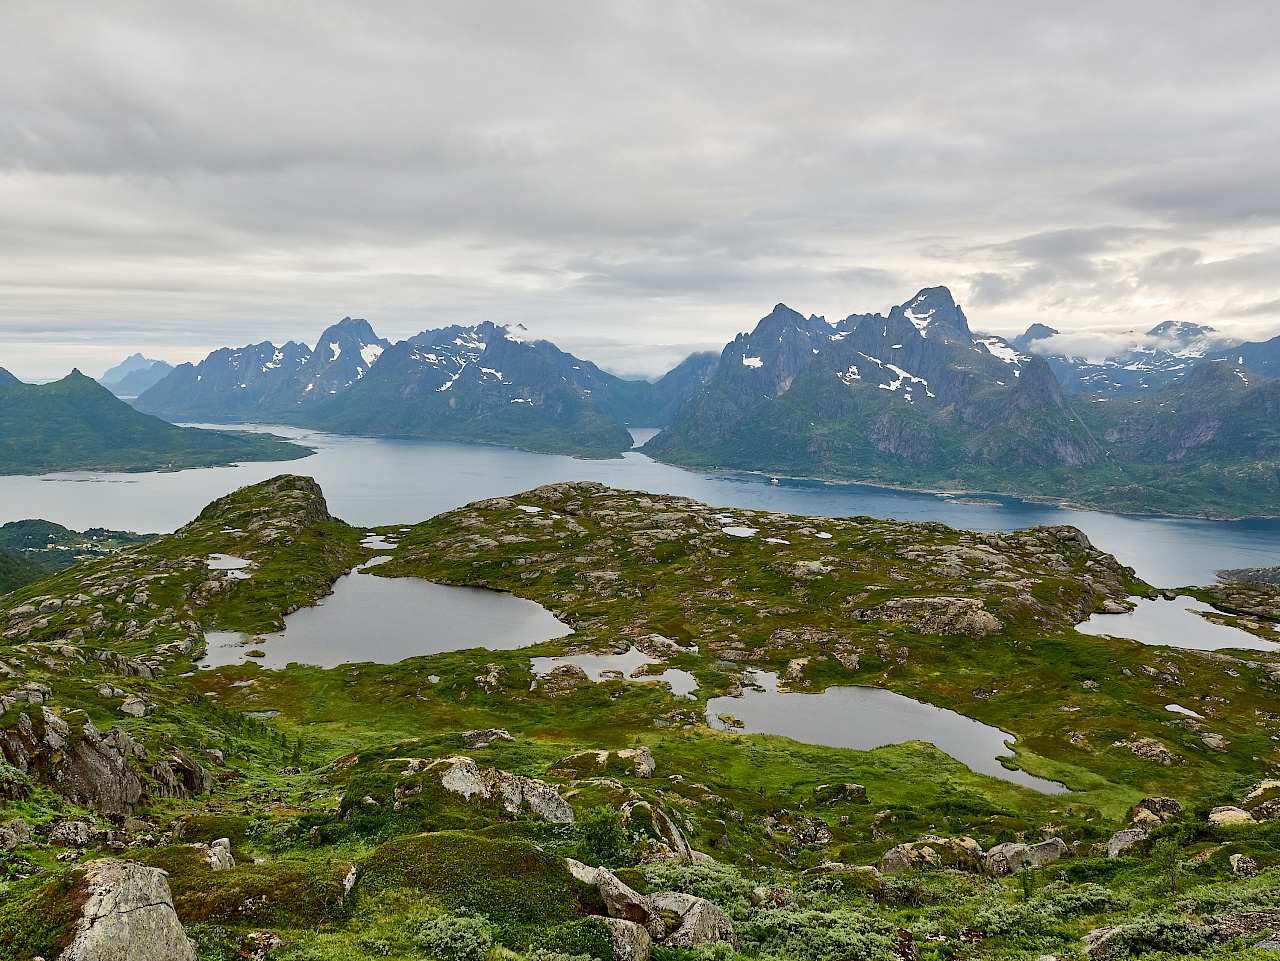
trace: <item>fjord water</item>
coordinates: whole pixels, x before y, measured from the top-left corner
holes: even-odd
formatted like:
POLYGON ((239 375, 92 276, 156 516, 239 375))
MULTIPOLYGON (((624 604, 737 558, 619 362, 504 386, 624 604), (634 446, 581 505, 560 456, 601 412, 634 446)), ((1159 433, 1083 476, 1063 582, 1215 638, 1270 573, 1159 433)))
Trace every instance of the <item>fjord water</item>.
POLYGON ((1042 524, 1069 524, 1081 528, 1099 548, 1110 551, 1149 582, 1162 588, 1211 583, 1216 569, 1280 564, 1280 520, 1222 522, 1073 511, 1006 498, 984 498, 982 502, 856 485, 781 480, 730 472, 693 472, 661 464, 634 450, 618 460, 591 461, 485 445, 343 436, 283 427, 263 428, 315 448, 315 454, 302 460, 156 473, 76 473, 0 477, 0 523, 37 516, 80 530, 93 527, 165 533, 192 519, 208 502, 233 490, 284 472, 312 475, 323 487, 332 513, 355 525, 370 526, 417 522, 481 498, 514 494, 546 483, 589 479, 625 489, 685 495, 718 507, 755 509, 818 516, 866 516, 933 521, 975 530, 1010 530, 1042 524))
POLYGON ((1006 744, 1015 740, 1011 735, 955 712, 882 689, 853 686, 831 687, 821 693, 795 693, 778 691, 776 673, 756 672, 752 677, 761 690, 746 688, 741 698, 719 697, 708 700, 706 714, 708 723, 723 730, 780 735, 805 743, 864 750, 915 740, 929 742, 973 770, 1051 794, 1066 793, 1065 785, 1017 770, 1004 769, 997 758, 1013 754, 1006 744), (731 715, 741 726, 731 726, 719 719, 720 714, 731 715))

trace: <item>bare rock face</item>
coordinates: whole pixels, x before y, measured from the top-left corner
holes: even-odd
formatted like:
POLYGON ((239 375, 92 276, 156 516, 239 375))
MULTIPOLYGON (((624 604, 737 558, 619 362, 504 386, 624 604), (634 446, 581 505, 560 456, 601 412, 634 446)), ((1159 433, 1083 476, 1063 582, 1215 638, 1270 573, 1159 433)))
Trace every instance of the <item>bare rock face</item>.
POLYGON ((652 940, 644 927, 637 923, 617 918, 608 917, 601 919, 609 930, 614 961, 648 961, 652 952, 652 940))
POLYGON ((599 868, 596 874, 596 886, 604 901, 610 917, 633 922, 643 927, 651 939, 661 941, 667 936, 667 926, 653 900, 633 890, 605 868, 599 868))
POLYGON ((656 769, 656 762, 649 748, 643 746, 638 748, 619 750, 616 755, 621 759, 631 761, 634 775, 641 778, 650 778, 656 769))
POLYGON ((90 723, 85 723, 80 737, 72 738, 67 724, 49 709, 43 707, 43 731, 38 732, 28 713, 19 714, 16 724, 0 733, 0 756, 20 772, 41 778, 60 794, 75 804, 107 814, 129 815, 138 810, 142 797, 142 782, 130 765, 128 757, 113 740, 112 733, 104 736, 90 723))
POLYGON ((1280 780, 1262 780, 1253 786, 1241 803, 1241 807, 1250 812, 1254 820, 1259 821, 1280 819, 1280 780))
POLYGON ((213 786, 213 777, 209 771, 181 750, 173 749, 166 758, 157 759, 152 765, 151 772, 157 783, 155 794, 160 797, 180 799, 188 799, 194 795, 210 793, 213 786))
POLYGON ((534 813, 553 823, 574 823, 575 817, 572 807, 562 798, 554 787, 540 780, 495 769, 480 769, 470 757, 451 757, 435 762, 432 767, 445 766, 441 781, 443 787, 468 799, 477 796, 487 799, 496 796, 501 798, 503 805, 510 813, 517 814, 526 806, 534 813))
POLYGON ((731 919, 715 904, 692 895, 674 892, 664 892, 652 896, 650 900, 661 911, 675 912, 682 919, 679 927, 663 941, 663 946, 679 946, 690 947, 717 942, 725 942, 737 949, 740 945, 731 919))
POLYGON ((196 961, 196 953, 177 916, 165 871, 125 861, 108 859, 91 862, 86 866, 88 893, 74 939, 58 961, 196 961))

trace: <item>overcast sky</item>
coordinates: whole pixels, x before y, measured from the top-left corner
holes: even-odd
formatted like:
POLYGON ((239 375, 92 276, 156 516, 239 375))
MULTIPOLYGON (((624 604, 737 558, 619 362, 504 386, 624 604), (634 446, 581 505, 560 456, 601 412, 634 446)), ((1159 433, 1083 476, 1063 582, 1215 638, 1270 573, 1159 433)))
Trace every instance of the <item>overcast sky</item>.
POLYGON ((1280 332, 1280 3, 1144 2, 712 3, 498 2, 63 2, 8 0, 0 5, 0 365, 27 379, 59 376, 75 364, 96 375, 134 349, 175 362, 251 341, 307 340, 344 315, 363 316, 391 340, 447 323, 517 323, 619 373, 654 375, 693 349, 717 348, 779 303, 834 318, 902 303, 921 286, 949 285, 976 328, 1015 333, 1036 320, 1066 330, 1147 328, 1168 319, 1196 321, 1255 338, 1280 332))

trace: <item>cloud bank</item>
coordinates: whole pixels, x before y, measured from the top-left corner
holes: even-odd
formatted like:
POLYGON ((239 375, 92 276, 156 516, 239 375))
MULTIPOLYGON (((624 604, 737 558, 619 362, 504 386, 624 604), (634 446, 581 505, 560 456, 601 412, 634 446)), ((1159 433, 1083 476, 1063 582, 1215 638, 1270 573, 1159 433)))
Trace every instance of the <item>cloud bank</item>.
POLYGON ((693 3, 341 2, 82 5, 18 0, 0 7, 0 363, 27 377, 57 376, 76 362, 94 374, 135 348, 176 362, 243 341, 309 339, 342 315, 364 316, 390 338, 447 323, 524 322, 565 347, 625 373, 654 374, 689 350, 718 346, 779 303, 830 316, 887 308, 925 285, 950 285, 977 327, 1011 333, 1037 321, 1062 329, 1145 329, 1167 319, 1202 322, 1245 337, 1280 331, 1280 62, 1272 55, 1280 11, 1273 3, 1085 2, 1051 8, 1007 1, 782 4, 746 1, 693 3))

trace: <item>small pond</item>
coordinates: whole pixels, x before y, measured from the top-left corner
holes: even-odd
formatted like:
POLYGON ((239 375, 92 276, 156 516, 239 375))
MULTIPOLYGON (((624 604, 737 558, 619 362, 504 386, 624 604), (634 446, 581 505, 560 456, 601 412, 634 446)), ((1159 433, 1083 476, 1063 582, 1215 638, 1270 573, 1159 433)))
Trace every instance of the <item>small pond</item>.
POLYGON ((285 631, 251 637, 233 632, 206 633, 207 653, 200 666, 215 667, 252 661, 268 668, 283 668, 293 661, 328 668, 341 664, 362 662, 393 663, 412 657, 481 647, 493 650, 510 650, 561 637, 573 632, 538 603, 490 590, 442 585, 415 578, 384 578, 357 570, 338 579, 331 594, 314 606, 298 610, 285 618, 285 631), (247 659, 246 653, 257 649, 266 656, 247 659))
POLYGON ((591 680, 597 682, 605 679, 604 672, 620 672, 624 680, 641 683, 660 681, 668 683, 676 697, 689 697, 697 688, 697 681, 691 673, 670 667, 659 673, 637 673, 640 669, 649 664, 662 664, 659 660, 651 658, 635 647, 631 647, 626 653, 609 655, 592 654, 551 657, 536 657, 532 659, 532 670, 535 675, 542 677, 558 666, 564 664, 573 664, 583 669, 591 680))
POLYGON ((742 698, 720 697, 708 700, 706 715, 709 724, 721 730, 781 735, 804 743, 863 750, 916 740, 929 742, 977 772, 1055 795, 1067 792, 1064 785, 1017 770, 1006 769, 996 758, 1012 755, 1008 745, 1015 740, 1011 735, 955 712, 917 701, 887 690, 864 687, 832 687, 819 694, 779 692, 776 673, 756 672, 752 678, 763 690, 745 689, 742 698), (718 718, 725 713, 742 722, 742 727, 731 727, 718 718))
POLYGON ((1160 645, 1186 649, 1208 651, 1223 649, 1235 649, 1280 652, 1280 645, 1259 638, 1241 629, 1211 622, 1200 616, 1197 611, 1210 612, 1225 619, 1230 617, 1189 596, 1181 595, 1170 601, 1161 599, 1129 598, 1137 605, 1132 612, 1119 614, 1095 614, 1077 626, 1078 631, 1090 635, 1129 638, 1147 645, 1160 645))

